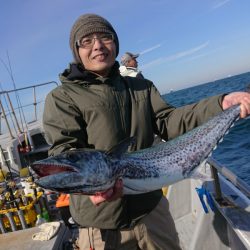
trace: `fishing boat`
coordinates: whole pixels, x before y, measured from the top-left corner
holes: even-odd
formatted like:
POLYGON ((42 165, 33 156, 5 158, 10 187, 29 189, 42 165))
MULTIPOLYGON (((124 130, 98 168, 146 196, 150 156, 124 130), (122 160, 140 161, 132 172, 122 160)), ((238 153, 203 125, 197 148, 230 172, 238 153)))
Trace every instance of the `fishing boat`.
MULTIPOLYGON (((40 116, 42 108, 38 110, 38 103, 43 104, 44 100, 37 99, 38 87, 43 89, 47 86, 57 87, 56 81, 28 86, 29 87, 0 92, 1 100, 0 104, 1 118, 5 125, 6 131, 0 135, 1 193, 0 230, 0 249, 73 249, 72 242, 77 235, 77 228, 67 223, 68 217, 63 218, 60 214, 60 206, 56 207, 56 203, 63 195, 40 189, 33 185, 32 176, 29 172, 29 165, 33 162, 47 157, 49 146, 46 142, 40 116), (40 230, 36 223, 38 214, 42 214, 44 208, 48 211, 51 221, 60 221, 60 229, 52 239, 45 241, 32 241, 32 236, 40 230), (17 101, 11 100, 16 98, 16 94, 26 90, 32 93, 28 96, 33 96, 31 104, 24 105, 17 101), (30 122, 23 122, 24 118, 23 114, 27 114, 34 119, 30 122), (34 115, 23 110, 24 106, 33 108, 34 115), (22 114, 20 119, 17 114, 22 114), (11 99, 10 93, 14 94, 11 99), (12 104, 16 103, 17 107, 12 104)), ((187 179, 163 189, 166 196, 169 200, 171 213, 174 219, 182 250, 203 250, 250 249, 250 187, 227 169, 210 157, 203 169, 211 174, 213 180, 204 182, 192 179, 187 179)), ((61 206, 67 210, 68 203, 66 199, 66 203, 61 206)))
POLYGON ((42 109, 45 97, 49 90, 59 85, 53 81, 39 84, 31 85, 27 87, 0 92, 0 180, 0 249, 63 249, 72 237, 72 233, 63 221, 63 216, 56 204, 60 195, 41 189, 34 184, 32 175, 30 174, 29 167, 32 162, 48 157, 48 152, 49 146, 45 139, 41 119, 42 109), (40 230, 37 224, 38 220, 42 216, 43 222, 50 221, 59 221, 57 235, 48 241, 37 241, 32 240, 32 236, 39 235, 40 230))

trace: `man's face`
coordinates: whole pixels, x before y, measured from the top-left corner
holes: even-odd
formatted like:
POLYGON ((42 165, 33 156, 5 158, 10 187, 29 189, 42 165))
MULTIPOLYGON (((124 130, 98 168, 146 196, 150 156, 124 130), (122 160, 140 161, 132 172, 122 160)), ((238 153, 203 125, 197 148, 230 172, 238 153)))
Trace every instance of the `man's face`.
POLYGON ((113 39, 112 35, 104 33, 95 33, 81 39, 79 46, 79 55, 84 66, 86 70, 88 70, 98 74, 102 76, 107 76, 115 62, 116 54, 116 46, 113 39))
POLYGON ((129 67, 137 68, 138 64, 136 58, 132 58, 127 64, 128 68, 129 67))

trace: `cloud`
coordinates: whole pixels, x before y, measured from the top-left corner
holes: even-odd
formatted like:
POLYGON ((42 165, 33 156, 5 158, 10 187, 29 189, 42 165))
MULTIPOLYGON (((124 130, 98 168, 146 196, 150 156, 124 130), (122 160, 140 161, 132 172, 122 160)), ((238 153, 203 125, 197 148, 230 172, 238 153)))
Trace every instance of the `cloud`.
POLYGON ((152 51, 161 47, 162 44, 158 44, 154 46, 153 46, 150 48, 146 49, 141 52, 140 51, 140 55, 142 55, 152 51))
POLYGON ((170 61, 174 61, 188 56, 192 55, 208 46, 209 42, 209 41, 206 42, 198 46, 185 51, 182 51, 172 55, 166 57, 162 57, 154 60, 148 63, 141 66, 141 69, 145 69, 151 67, 155 65, 162 64, 170 61))
POLYGON ((229 0, 225 0, 220 2, 219 2, 213 6, 213 9, 217 9, 223 6, 229 2, 231 1, 229 0))
POLYGON ((185 51, 180 52, 173 55, 169 56, 166 58, 164 58, 168 61, 171 61, 184 57, 191 55, 204 48, 208 46, 209 42, 209 41, 206 42, 198 46, 185 51))
POLYGON ((212 53, 202 53, 204 54, 199 54, 194 56, 187 59, 187 61, 192 61, 198 59, 202 57, 204 57, 212 53))
POLYGON ((141 66, 140 68, 144 70, 144 69, 149 68, 156 65, 161 64, 163 63, 164 59, 165 58, 159 58, 157 59, 156 59, 148 63, 141 66))

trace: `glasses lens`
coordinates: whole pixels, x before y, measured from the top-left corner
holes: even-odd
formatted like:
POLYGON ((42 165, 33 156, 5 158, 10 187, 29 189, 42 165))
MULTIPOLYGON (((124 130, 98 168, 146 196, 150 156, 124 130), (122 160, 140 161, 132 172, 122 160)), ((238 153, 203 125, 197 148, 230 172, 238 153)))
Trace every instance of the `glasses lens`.
POLYGON ((94 41, 97 40, 98 40, 105 44, 111 43, 113 40, 113 34, 105 33, 102 34, 97 36, 90 36, 82 38, 81 40, 77 42, 78 46, 84 48, 89 48, 93 46, 94 45, 94 41))
POLYGON ((109 42, 113 41, 113 36, 114 35, 110 34, 106 33, 108 34, 104 34, 97 38, 99 39, 103 42, 105 43, 109 43, 109 42))
POLYGON ((90 47, 92 45, 93 39, 94 38, 89 37, 85 37, 81 39, 83 40, 80 41, 80 46, 84 48, 85 47, 90 47))

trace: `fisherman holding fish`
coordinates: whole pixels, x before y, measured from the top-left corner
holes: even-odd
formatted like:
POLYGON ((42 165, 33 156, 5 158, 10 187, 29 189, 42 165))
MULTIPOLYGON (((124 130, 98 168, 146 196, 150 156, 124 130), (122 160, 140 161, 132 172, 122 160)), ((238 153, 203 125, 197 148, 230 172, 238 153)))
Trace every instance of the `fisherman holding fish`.
MULTIPOLYGON (((77 148, 88 148, 107 151, 123 140, 132 136, 136 136, 136 143, 129 148, 130 152, 150 147, 153 143, 155 133, 166 141, 176 137, 202 124, 215 115, 235 104, 241 104, 241 118, 245 117, 250 114, 250 93, 238 92, 210 97, 197 103, 178 108, 172 106, 165 102, 152 82, 148 80, 129 77, 122 77, 119 72, 119 64, 116 60, 119 50, 119 41, 116 32, 111 24, 103 17, 93 14, 85 14, 78 18, 71 29, 70 38, 70 45, 75 61, 60 75, 61 85, 50 92, 46 99, 43 121, 48 142, 52 145, 49 152, 50 155, 57 155, 62 152, 77 148)), ((91 248, 96 250, 105 249, 162 249, 166 250, 180 249, 179 241, 173 219, 170 215, 168 201, 162 194, 162 190, 133 195, 123 195, 123 180, 117 180, 114 187, 104 192, 93 195, 71 194, 70 199, 70 212, 75 222, 80 225, 79 239, 78 243, 81 250, 91 248)))

